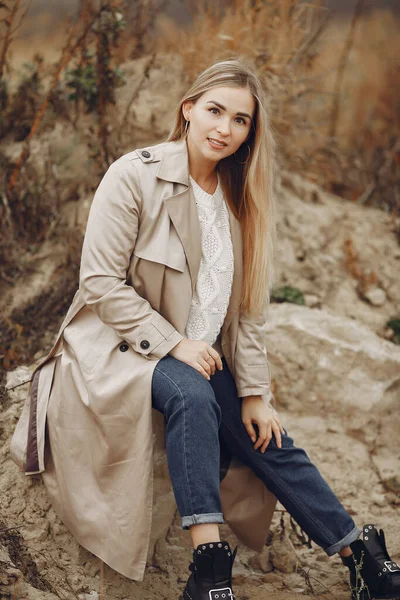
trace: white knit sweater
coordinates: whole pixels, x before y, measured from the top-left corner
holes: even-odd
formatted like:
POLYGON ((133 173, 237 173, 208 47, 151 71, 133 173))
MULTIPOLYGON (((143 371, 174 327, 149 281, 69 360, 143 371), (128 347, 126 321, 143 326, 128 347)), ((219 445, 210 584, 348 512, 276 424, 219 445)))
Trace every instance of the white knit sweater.
POLYGON ((201 230, 202 256, 195 290, 192 301, 185 333, 189 339, 204 340, 213 345, 217 339, 227 311, 232 286, 234 263, 228 211, 219 177, 217 189, 213 195, 206 193, 190 175, 190 181, 193 188, 201 230))

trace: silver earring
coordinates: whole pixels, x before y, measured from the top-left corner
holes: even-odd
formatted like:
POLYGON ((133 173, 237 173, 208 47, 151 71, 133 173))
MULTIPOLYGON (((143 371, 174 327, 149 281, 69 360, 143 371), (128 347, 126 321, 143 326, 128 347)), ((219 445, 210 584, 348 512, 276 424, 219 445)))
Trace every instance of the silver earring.
POLYGON ((189 125, 189 120, 186 120, 185 127, 185 133, 187 136, 187 133, 189 125))

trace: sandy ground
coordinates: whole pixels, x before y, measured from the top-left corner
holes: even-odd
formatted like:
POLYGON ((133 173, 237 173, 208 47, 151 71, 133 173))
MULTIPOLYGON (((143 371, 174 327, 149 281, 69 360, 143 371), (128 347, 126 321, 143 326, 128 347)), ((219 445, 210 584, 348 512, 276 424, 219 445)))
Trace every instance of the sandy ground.
MULTIPOLYGON (((10 393, 11 398, 3 413, 1 432, 2 446, 0 460, 1 529, 16 525, 17 530, 4 533, 0 539, 3 557, 0 553, 0 598, 11 598, 13 589, 16 593, 13 598, 74 598, 94 600, 99 597, 115 600, 142 599, 176 600, 183 588, 191 552, 188 534, 180 529, 178 516, 173 520, 166 536, 158 541, 142 583, 133 582, 115 572, 75 542, 53 511, 40 478, 26 479, 10 460, 8 453, 9 437, 21 407, 22 387, 10 393)), ((357 428, 356 415, 350 416, 347 411, 319 414, 311 402, 300 411, 281 411, 282 422, 298 445, 305 449, 360 527, 367 522, 375 523, 386 531, 388 546, 394 560, 400 560, 400 526, 399 513, 400 497, 383 486, 379 471, 373 461, 374 447, 385 428, 390 436, 400 429, 400 416, 393 416, 389 424, 383 415, 370 418, 368 440, 357 428)), ((296 536, 288 514, 278 505, 267 546, 261 556, 240 546, 234 570, 235 592, 239 600, 288 600, 300 595, 312 595, 317 598, 349 599, 346 571, 337 557, 328 558, 322 550, 313 544, 310 549, 296 536)), ((237 542, 225 525, 221 533, 233 546, 237 542)), ((397 454, 399 441, 392 438, 397 454)))

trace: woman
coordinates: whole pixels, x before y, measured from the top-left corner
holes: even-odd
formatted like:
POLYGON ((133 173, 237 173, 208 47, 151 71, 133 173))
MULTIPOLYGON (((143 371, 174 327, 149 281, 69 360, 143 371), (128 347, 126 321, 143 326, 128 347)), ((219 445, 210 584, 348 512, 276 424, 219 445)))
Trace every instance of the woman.
POLYGON ((166 142, 126 154, 111 165, 95 193, 83 246, 79 287, 52 351, 35 371, 30 395, 12 442, 13 459, 29 474, 41 473, 55 510, 80 543, 115 569, 133 579, 143 579, 151 524, 152 482, 152 407, 164 416, 168 467, 184 530, 189 528, 194 547, 191 573, 184 591, 185 600, 233 598, 231 574, 235 553, 220 539, 218 525, 226 519, 242 541, 260 550, 265 538, 275 501, 279 499, 304 530, 329 556, 338 552, 350 570, 351 583, 363 595, 366 581, 377 598, 400 592, 400 574, 394 562, 383 574, 388 557, 383 540, 372 526, 362 542, 359 530, 303 450, 294 447, 273 405, 265 343, 265 320, 272 278, 274 236, 273 144, 262 86, 253 71, 238 59, 211 64, 199 77, 178 105, 176 124, 166 142), (243 469, 229 467, 222 484, 219 479, 232 455, 242 463, 243 469), (367 569, 357 580, 355 566, 362 556, 367 569), (246 495, 252 499, 244 515, 242 502, 246 495))

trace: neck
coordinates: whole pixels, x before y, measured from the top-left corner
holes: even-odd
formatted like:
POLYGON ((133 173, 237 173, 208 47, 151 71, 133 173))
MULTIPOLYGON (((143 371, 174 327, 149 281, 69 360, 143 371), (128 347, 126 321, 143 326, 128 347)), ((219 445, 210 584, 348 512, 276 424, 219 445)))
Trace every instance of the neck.
POLYGON ((192 145, 189 136, 187 139, 188 154, 189 170, 190 174, 201 187, 205 186, 206 187, 212 184, 216 179, 216 167, 219 161, 212 161, 200 156, 196 150, 192 145))

